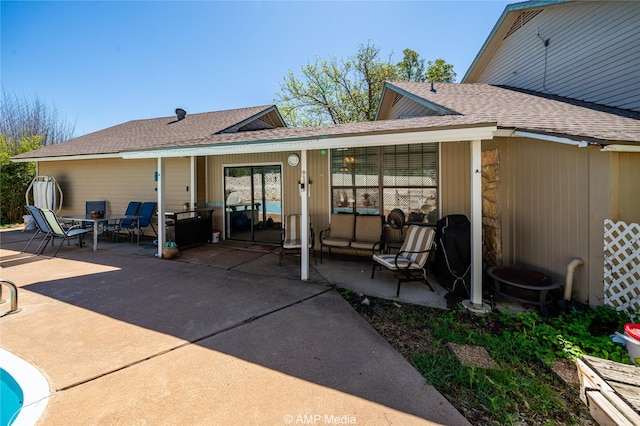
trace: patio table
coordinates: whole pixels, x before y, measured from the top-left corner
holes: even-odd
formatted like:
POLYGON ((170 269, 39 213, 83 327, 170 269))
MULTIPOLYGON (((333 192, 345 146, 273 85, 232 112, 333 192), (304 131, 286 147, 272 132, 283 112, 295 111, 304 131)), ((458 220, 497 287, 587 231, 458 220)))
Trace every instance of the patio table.
MULTIPOLYGON (((59 216, 59 218, 68 221, 72 221, 91 222, 93 225, 93 252, 97 251, 98 241, 98 236, 99 224, 102 222, 107 223, 105 222, 111 221, 127 219, 133 220, 138 225, 140 224, 138 220, 142 216, 134 215, 105 215, 100 218, 95 217, 91 217, 91 215, 83 214, 78 214, 76 215, 72 214, 68 215, 59 216)), ((140 231, 139 226, 137 227, 136 231, 139 236, 140 231)))

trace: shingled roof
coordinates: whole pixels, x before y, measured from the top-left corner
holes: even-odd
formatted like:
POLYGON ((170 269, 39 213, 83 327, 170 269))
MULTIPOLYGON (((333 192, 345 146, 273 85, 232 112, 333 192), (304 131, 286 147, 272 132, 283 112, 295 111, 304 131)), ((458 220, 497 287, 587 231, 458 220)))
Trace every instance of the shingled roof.
MULTIPOLYGON (((438 106, 449 110, 451 114, 458 114, 475 118, 479 121, 496 122, 499 128, 533 132, 598 142, 622 141, 627 142, 640 142, 640 113, 528 91, 485 84, 435 83, 433 92, 428 83, 404 82, 393 82, 386 85, 383 96, 395 97, 398 92, 431 108, 438 106)), ((383 117, 386 111, 380 110, 378 115, 383 117)))
POLYGON ((601 143, 622 142, 640 142, 640 113, 623 110, 485 84, 436 83, 432 89, 429 83, 395 82, 386 84, 377 121, 318 127, 287 128, 277 123, 257 123, 272 113, 279 116, 274 105, 189 115, 182 120, 171 117, 132 121, 14 157, 18 160, 79 156, 117 156, 121 153, 196 147, 212 147, 239 143, 290 142, 298 140, 342 138, 353 136, 377 135, 471 128, 497 124, 499 129, 539 133, 601 143), (390 106, 398 96, 404 96, 434 111, 430 116, 388 119, 390 106))
POLYGON ((194 114, 187 114, 181 121, 175 116, 130 121, 37 150, 16 156, 15 159, 71 156, 80 155, 100 155, 117 154, 124 151, 146 149, 162 146, 178 145, 194 140, 201 140, 211 135, 238 131, 244 126, 250 130, 285 126, 274 105, 270 105, 194 114))

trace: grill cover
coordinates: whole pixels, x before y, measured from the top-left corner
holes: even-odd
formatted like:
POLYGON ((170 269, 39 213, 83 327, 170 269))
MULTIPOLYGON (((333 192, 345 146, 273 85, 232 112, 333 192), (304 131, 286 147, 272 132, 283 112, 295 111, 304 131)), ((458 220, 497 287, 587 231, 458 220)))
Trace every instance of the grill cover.
POLYGON ((437 222, 436 237, 437 247, 433 270, 437 277, 440 284, 444 286, 450 292, 466 297, 470 297, 470 274, 471 258, 470 235, 470 221, 465 215, 450 215, 444 217, 437 222))

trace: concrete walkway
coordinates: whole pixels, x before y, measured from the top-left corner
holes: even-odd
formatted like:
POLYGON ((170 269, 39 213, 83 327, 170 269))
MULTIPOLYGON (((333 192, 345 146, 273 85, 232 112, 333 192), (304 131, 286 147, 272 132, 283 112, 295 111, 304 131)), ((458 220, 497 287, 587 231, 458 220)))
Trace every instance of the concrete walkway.
MULTIPOLYGON (((298 281, 295 257, 285 258, 285 265, 279 268, 277 252, 270 246, 214 245, 183 251, 176 260, 157 260, 152 247, 100 242, 98 251, 64 245, 57 258, 20 254, 31 234, 14 230, 0 232, 0 276, 19 284, 19 313, 0 318, 0 346, 36 366, 48 379, 52 394, 39 425, 136 424, 277 425, 296 424, 436 424, 459 425, 469 423, 422 376, 340 297, 320 271, 332 268, 329 260, 313 271, 310 282, 298 281)), ((406 293, 430 291, 408 284, 406 293)), ((370 280, 370 269, 360 281, 370 280)), ((0 304, 0 315, 9 308, 0 304)))

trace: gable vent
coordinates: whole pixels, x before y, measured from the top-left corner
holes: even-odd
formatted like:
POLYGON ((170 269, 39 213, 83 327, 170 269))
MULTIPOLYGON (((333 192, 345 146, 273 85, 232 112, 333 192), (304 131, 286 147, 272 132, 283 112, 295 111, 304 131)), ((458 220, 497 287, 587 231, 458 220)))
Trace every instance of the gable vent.
POLYGON ((392 106, 395 106, 403 97, 403 95, 396 93, 392 102, 392 106))
POLYGON ((515 21, 512 26, 507 32, 503 39, 503 40, 507 38, 521 28, 532 19, 540 13, 543 9, 535 10, 521 12, 517 19, 515 21))

